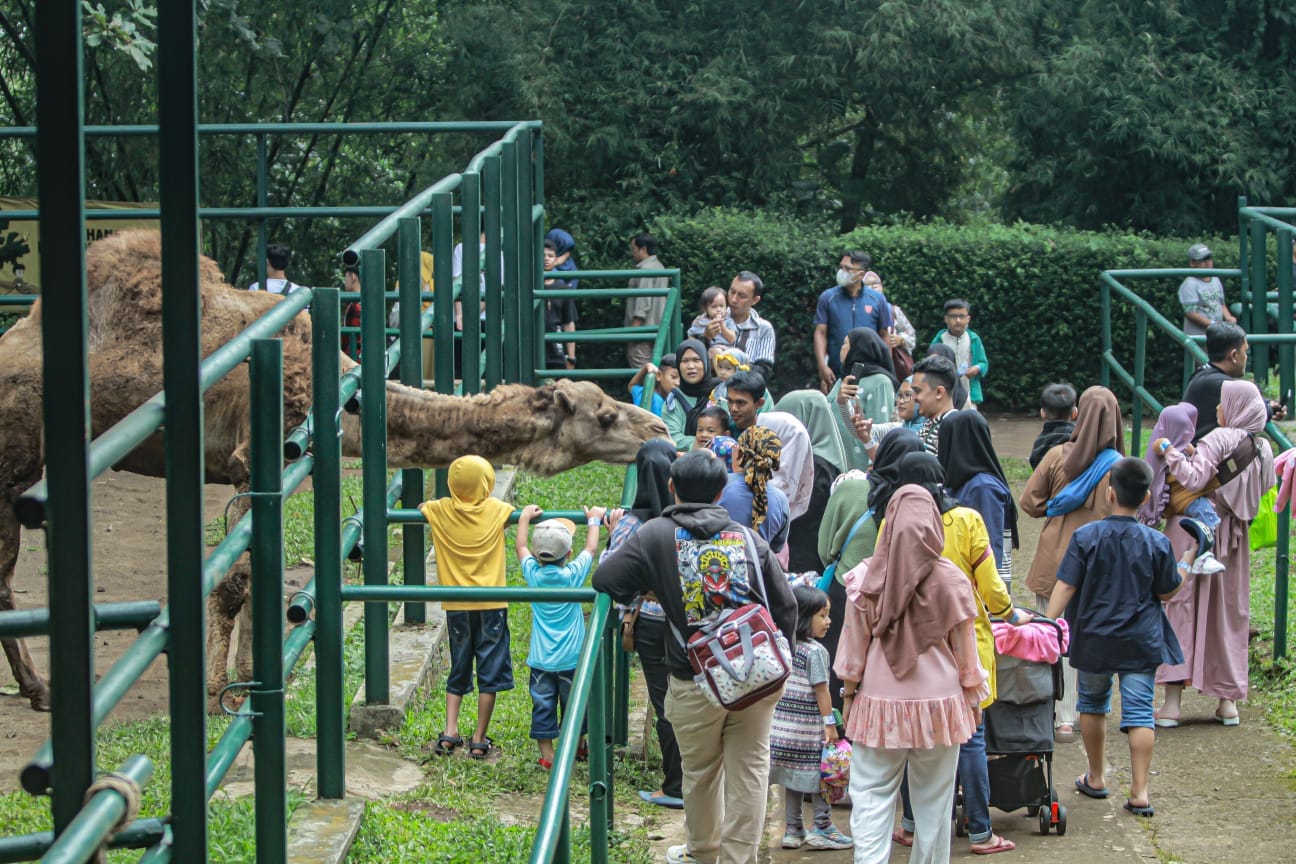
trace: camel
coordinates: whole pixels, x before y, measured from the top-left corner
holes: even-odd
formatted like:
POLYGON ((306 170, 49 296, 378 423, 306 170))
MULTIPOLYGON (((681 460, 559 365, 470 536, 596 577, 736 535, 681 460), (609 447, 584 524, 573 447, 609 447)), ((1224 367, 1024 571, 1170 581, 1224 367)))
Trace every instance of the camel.
MULTIPOLYGON (((387 381, 389 467, 444 467, 460 455, 472 454, 548 476, 591 461, 631 464, 643 442, 667 435, 663 422, 646 410, 613 400, 592 383, 564 380, 542 386, 502 385, 490 393, 465 397, 445 396, 387 381)), ((87 248, 92 435, 97 436, 162 389, 161 324, 161 238, 156 230, 127 230, 105 238, 87 248)), ((0 611, 14 609, 13 576, 20 545, 20 526, 12 507, 19 496, 41 478, 44 462, 42 430, 41 304, 38 300, 29 314, 0 339, 0 611)), ((205 393, 205 478, 208 483, 233 485, 241 493, 249 488, 249 389, 246 365, 237 368, 205 393)), ((203 256, 200 267, 203 354, 205 358, 283 299, 277 295, 237 290, 226 283, 215 262, 203 256)), ((248 599, 250 567, 245 553, 209 598, 208 691, 213 703, 227 676, 226 663, 233 624, 248 599)), ((308 415, 311 386, 311 321, 304 311, 283 328, 285 430, 298 426, 308 415)), ((49 692, 21 640, 3 640, 4 650, 23 697, 37 710, 49 710, 49 692)), ((162 433, 155 434, 113 468, 155 477, 166 476, 162 433)), ((343 453, 361 455, 358 419, 344 418, 343 453)), ((250 680, 250 655, 240 646, 238 668, 242 680, 250 680)), ((230 509, 234 522, 247 511, 246 497, 238 497, 230 509)), ((343 372, 357 364, 342 354, 343 372)))

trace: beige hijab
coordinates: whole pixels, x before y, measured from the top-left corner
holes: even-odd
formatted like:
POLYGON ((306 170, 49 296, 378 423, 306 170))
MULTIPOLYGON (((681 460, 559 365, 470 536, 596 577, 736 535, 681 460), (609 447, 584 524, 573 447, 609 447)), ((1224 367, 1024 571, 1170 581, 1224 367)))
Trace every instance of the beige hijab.
POLYGON ((1076 423, 1070 440, 1075 446, 1071 448, 1064 461, 1062 470, 1065 478, 1068 482, 1083 473, 1101 450, 1114 449, 1123 456, 1126 452, 1120 408, 1117 398, 1109 389, 1096 385, 1086 389, 1079 398, 1076 423))

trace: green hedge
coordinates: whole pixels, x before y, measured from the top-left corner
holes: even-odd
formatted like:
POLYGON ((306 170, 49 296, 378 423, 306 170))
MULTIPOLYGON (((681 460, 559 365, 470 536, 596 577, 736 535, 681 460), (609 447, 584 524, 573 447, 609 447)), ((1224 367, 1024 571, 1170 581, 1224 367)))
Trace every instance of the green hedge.
MULTIPOLYGON (((983 339, 992 369, 983 384, 987 401, 1001 408, 1034 409, 1042 388, 1052 381, 1069 380, 1079 388, 1100 381, 1101 325, 1099 275, 1102 269, 1184 267, 1189 240, 1111 232, 1099 233, 1032 225, 965 227, 937 223, 863 228, 841 237, 821 227, 749 212, 712 210, 689 216, 659 215, 649 227, 660 241, 663 265, 682 268, 686 321, 691 320, 701 291, 712 283, 727 286, 738 269, 749 269, 761 275, 766 289, 758 311, 772 321, 778 334, 775 392, 810 386, 816 381, 812 341, 814 307, 819 294, 832 283, 841 250, 859 248, 868 251, 892 301, 904 308, 924 348, 942 326, 942 305, 948 297, 964 297, 971 303, 972 327, 983 339)), ((1147 383, 1152 392, 1168 399, 1180 392, 1183 356, 1167 338, 1149 337, 1147 383)), ((1182 319, 1175 295, 1179 279, 1158 279, 1129 284, 1175 323, 1182 319)), ((1132 368, 1134 319, 1132 306, 1114 303, 1116 356, 1132 368)), ((1215 250, 1218 267, 1237 266, 1236 240, 1203 238, 1215 250)), ((1238 298, 1238 280, 1225 282, 1230 301, 1238 298)), ((1124 402, 1129 393, 1115 387, 1124 402)))

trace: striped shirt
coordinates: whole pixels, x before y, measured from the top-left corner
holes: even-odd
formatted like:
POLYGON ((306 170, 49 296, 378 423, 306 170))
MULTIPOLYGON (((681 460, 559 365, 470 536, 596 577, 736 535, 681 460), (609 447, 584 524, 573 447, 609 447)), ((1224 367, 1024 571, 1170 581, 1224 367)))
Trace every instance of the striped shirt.
POLYGON ((760 316, 753 307, 749 312, 748 319, 740 324, 731 317, 726 318, 725 326, 737 332, 736 347, 744 351, 751 361, 765 361, 773 365, 776 339, 772 325, 760 316))

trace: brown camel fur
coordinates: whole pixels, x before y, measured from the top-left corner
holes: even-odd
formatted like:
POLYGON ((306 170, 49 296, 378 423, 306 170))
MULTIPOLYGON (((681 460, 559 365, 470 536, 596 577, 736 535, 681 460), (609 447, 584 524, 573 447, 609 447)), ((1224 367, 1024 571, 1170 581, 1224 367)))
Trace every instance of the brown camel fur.
MULTIPOLYGON (((664 424, 649 412, 611 399, 592 383, 563 381, 536 388, 507 384, 488 394, 468 397, 446 396, 387 382, 389 467, 441 467, 469 452, 548 476, 591 461, 631 463, 643 441, 667 436, 664 424)), ((156 230, 123 231, 94 243, 87 251, 92 434, 98 436, 161 389, 161 242, 156 230)), ((42 429, 41 307, 40 301, 0 341, 0 611, 14 609, 12 585, 21 532, 12 504, 41 477, 44 461, 42 429)), ((249 489, 249 399, 247 366, 241 365, 214 386, 204 396, 206 481, 249 489)), ((237 290, 227 285, 215 263, 204 257, 200 265, 203 356, 208 356, 283 299, 275 295, 237 290)), ((246 604, 250 572, 246 553, 209 597, 208 686, 212 698, 224 686, 232 624, 246 604)), ((303 311, 283 329, 286 431, 302 423, 308 413, 311 387, 310 317, 303 311)), ((37 710, 48 710, 48 691, 21 640, 3 640, 3 648, 21 692, 37 710)), ((114 467, 149 476, 166 476, 162 435, 158 432, 114 467)), ((359 456, 359 421, 344 417, 343 452, 359 456)), ((250 681, 250 654, 244 641, 237 655, 240 678, 250 681)), ((236 521, 248 508, 242 496, 230 508, 236 521)), ((342 355, 343 371, 356 364, 342 355)))

